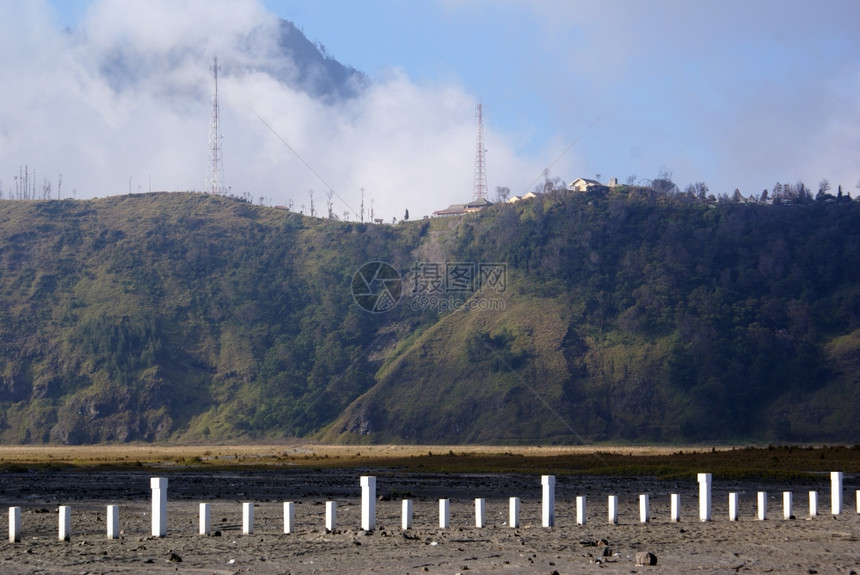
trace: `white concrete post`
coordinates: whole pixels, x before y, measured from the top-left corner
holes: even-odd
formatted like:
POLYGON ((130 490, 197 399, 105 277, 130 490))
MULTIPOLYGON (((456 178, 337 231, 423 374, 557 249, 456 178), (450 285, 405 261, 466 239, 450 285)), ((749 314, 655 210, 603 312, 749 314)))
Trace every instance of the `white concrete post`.
POLYGON ((242 507, 242 533, 245 535, 253 534, 254 510, 254 504, 251 502, 243 502, 242 507))
POLYGON ((106 537, 109 539, 118 539, 120 530, 119 525, 119 505, 107 505, 107 514, 106 537))
POLYGON ((325 529, 330 532, 334 532, 336 525, 336 501, 326 501, 325 525, 325 529))
POLYGON ((859 515, 860 513, 860 490, 857 490, 855 493, 856 510, 859 515))
POLYGON ((199 535, 208 535, 211 529, 210 510, 210 503, 199 503, 199 535))
POLYGON ((767 519, 767 492, 757 492, 757 500, 758 504, 757 515, 758 519, 763 521, 767 519))
POLYGON ((63 505, 59 507, 59 519, 58 540, 62 541, 66 541, 70 540, 71 512, 71 507, 69 506, 63 505))
POLYGON ((9 507, 9 542, 11 543, 20 542, 21 538, 21 530, 20 507, 9 507))
POLYGON ((670 498, 671 502, 670 508, 671 512, 671 522, 680 522, 681 494, 671 494, 670 498))
POLYGON ((831 472, 831 513, 834 515, 839 515, 841 511, 843 500, 842 502, 843 472, 831 472))
POLYGON ((814 517, 818 515, 818 491, 809 491, 809 516, 814 517))
POLYGON ((475 498, 475 526, 478 528, 485 528, 486 506, 486 500, 483 498, 475 498))
POLYGON ((554 527, 555 497, 555 486, 556 480, 555 476, 549 475, 543 475, 541 480, 542 484, 542 527, 554 527))
POLYGON ((699 516, 701 522, 711 521, 711 504, 712 482, 712 474, 708 473, 698 473, 699 493, 699 516))
POLYGON ((167 495, 168 479, 155 477, 151 478, 152 506, 151 520, 152 536, 157 537, 164 537, 167 533, 167 495))
POLYGON ((518 497, 509 497, 509 526, 512 528, 519 528, 519 523, 520 498, 518 497))
POLYGON ((733 492, 729 494, 729 521, 738 521, 739 513, 739 493, 733 492))
POLYGON ((785 491, 783 494, 783 516, 786 521, 792 518, 792 514, 793 494, 789 491, 785 491))
POLYGON ((450 524, 450 499, 439 499, 439 527, 444 529, 449 528, 450 524))
POLYGON ((285 534, 289 534, 293 532, 295 528, 295 507, 293 502, 283 502, 284 516, 284 524, 283 531, 285 534))
POLYGON ((617 524, 618 520, 618 502, 619 498, 615 495, 608 495, 608 522, 612 524, 617 524))
POLYGON ((412 528, 412 523, 413 509, 412 500, 404 499, 401 506, 402 508, 402 529, 407 530, 412 528))
POLYGON ((576 496, 576 521, 578 525, 585 525, 587 520, 587 496, 576 496))
POLYGON ((650 521, 650 499, 649 494, 639 494, 640 510, 640 523, 646 523, 650 521))
POLYGON ((360 481, 362 489, 361 522, 361 528, 366 531, 371 531, 375 529, 376 525, 376 476, 361 476, 360 481))

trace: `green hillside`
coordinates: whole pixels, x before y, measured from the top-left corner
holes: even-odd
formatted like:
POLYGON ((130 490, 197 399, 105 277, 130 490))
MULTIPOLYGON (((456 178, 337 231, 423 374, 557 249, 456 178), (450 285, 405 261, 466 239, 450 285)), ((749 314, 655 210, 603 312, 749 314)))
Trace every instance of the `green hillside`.
POLYGON ((188 193, 143 194, 84 201, 0 201, 0 439, 3 443, 177 441, 304 437, 344 442, 569 443, 604 441, 859 441, 860 429, 854 422, 860 398, 860 204, 849 201, 787 205, 706 204, 624 188, 601 194, 550 193, 533 200, 493 207, 468 217, 376 225, 315 219, 228 198, 188 193), (368 262, 389 262, 402 277, 403 298, 389 311, 370 313, 355 303, 356 271, 368 262), (445 301, 458 309, 438 310, 445 301))

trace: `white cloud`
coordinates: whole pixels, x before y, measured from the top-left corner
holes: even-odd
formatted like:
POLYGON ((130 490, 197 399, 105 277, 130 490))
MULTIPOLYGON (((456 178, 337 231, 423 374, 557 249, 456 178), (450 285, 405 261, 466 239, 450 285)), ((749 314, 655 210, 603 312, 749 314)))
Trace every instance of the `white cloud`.
MULTIPOLYGON (((366 211, 372 197, 377 217, 401 217, 407 208, 413 219, 471 197, 475 128, 472 111, 475 99, 457 84, 418 85, 395 69, 352 100, 326 105, 256 69, 290 70, 292 64, 276 51, 277 18, 255 1, 103 1, 94 1, 80 25, 70 34, 53 28, 51 12, 42 1, 0 5, 1 46, 6 61, 0 71, 0 83, 7 88, 0 95, 0 182, 8 193, 21 164, 37 169, 38 182, 62 172, 65 197, 75 189, 79 198, 121 194, 130 191, 204 189, 210 114, 210 58, 217 54, 221 62, 220 95, 225 180, 231 191, 276 204, 309 204, 307 190, 315 189, 316 214, 325 214, 325 198, 329 185, 336 191, 334 214, 350 210, 356 220, 362 187, 366 189, 366 211), (10 25, 14 13, 20 24, 10 25), (281 138, 303 159, 298 159, 281 138)), ((488 132, 485 138, 494 145, 489 166, 501 177, 521 171, 540 172, 507 150, 504 138, 488 132)))
MULTIPOLYGON (((823 176, 853 192, 858 175, 860 66, 855 62, 860 40, 853 30, 860 8, 856 2, 745 2, 627 1, 446 3, 440 26, 457 24, 457 59, 444 49, 415 64, 419 72, 449 61, 443 78, 409 76, 409 70, 375 68, 373 83, 355 99, 327 105, 259 70, 274 70, 288 78, 295 66, 276 50, 277 17, 255 1, 94 0, 72 33, 61 32, 46 0, 0 2, 0 185, 9 193, 20 165, 36 168, 38 182, 62 172, 65 196, 75 187, 79 198, 126 193, 131 190, 203 189, 206 169, 210 105, 210 58, 217 53, 223 66, 220 84, 225 178, 233 193, 269 198, 273 204, 308 204, 308 189, 314 189, 317 212, 323 214, 329 185, 336 191, 335 214, 359 209, 361 187, 385 220, 409 210, 413 218, 471 198, 476 132, 472 106, 484 97, 488 186, 507 185, 518 195, 603 111, 602 119, 552 167, 552 176, 654 177, 663 165, 673 170, 678 184, 705 180, 715 193, 758 193, 775 182, 802 179, 810 186, 823 176), (460 13, 472 29, 485 19, 494 27, 478 30, 496 44, 477 42, 472 55, 460 13), (284 139, 311 168, 278 139, 284 139)), ((424 53, 443 41, 430 34, 418 47, 424 53)), ((374 16, 363 22, 372 36, 374 16)))

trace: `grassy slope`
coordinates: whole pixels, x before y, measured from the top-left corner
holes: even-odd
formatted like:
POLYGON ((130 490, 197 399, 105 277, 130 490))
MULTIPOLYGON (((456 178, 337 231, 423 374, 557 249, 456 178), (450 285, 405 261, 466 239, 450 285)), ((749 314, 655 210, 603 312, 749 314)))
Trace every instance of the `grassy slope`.
POLYGON ((330 222, 227 199, 196 194, 146 194, 77 202, 0 202, 0 442, 198 441, 313 436, 340 442, 495 443, 575 443, 601 441, 856 441, 860 359, 860 212, 855 205, 814 208, 712 208, 660 205, 621 196, 603 198, 556 194, 468 217, 385 226, 330 222), (406 302, 387 314, 366 314, 353 303, 349 287, 355 269, 373 260, 389 261, 406 274, 414 261, 506 262, 508 282, 503 309, 462 311, 439 315, 413 312, 406 302))
POLYGON ((773 440, 792 441, 854 441, 859 428, 851 421, 860 403, 857 326, 860 318, 856 268, 860 261, 857 205, 829 207, 655 206, 622 198, 597 199, 571 196, 549 196, 533 202, 486 211, 480 217, 462 220, 448 233, 448 246, 456 261, 507 261, 513 285, 504 313, 456 312, 400 349, 394 360, 378 373, 378 383, 319 436, 328 441, 371 442, 409 441, 563 443, 640 440, 661 442, 773 440), (515 364, 498 361, 500 355, 520 358, 515 364))
POLYGON ((523 297, 514 285, 506 294, 504 311, 490 312, 460 310, 446 316, 390 358, 377 375, 380 383, 350 406, 350 410, 321 436, 327 440, 339 440, 357 433, 377 443, 402 440, 423 443, 540 442, 557 435, 569 435, 563 420, 542 416, 546 406, 541 401, 557 402, 562 389, 555 383, 567 375, 560 348, 566 329, 565 311, 557 300, 523 297))
POLYGON ((304 433, 333 417, 372 380, 373 367, 362 359, 361 346, 370 339, 376 324, 359 319, 348 289, 352 272, 366 260, 365 251, 388 257, 397 249, 388 228, 339 225, 227 199, 195 194, 147 194, 81 202, 0 202, 0 294, 4 304, 0 336, 8 351, 0 356, 0 438, 4 442, 52 441, 70 443, 187 437, 227 438, 244 435, 304 433))

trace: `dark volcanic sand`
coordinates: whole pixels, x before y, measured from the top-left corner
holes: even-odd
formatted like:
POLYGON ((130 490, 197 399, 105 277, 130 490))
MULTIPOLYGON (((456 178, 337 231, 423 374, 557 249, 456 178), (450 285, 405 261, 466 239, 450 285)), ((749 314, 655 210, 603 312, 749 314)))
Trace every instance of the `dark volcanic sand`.
POLYGON ((0 473, 0 509, 4 518, 0 546, 0 573, 232 573, 595 573, 860 573, 860 519, 855 504, 856 477, 845 477, 843 514, 831 516, 829 476, 801 483, 713 482, 713 522, 698 522, 698 485, 693 481, 664 482, 646 478, 557 477, 555 528, 540 527, 540 476, 407 474, 381 470, 302 470, 144 473, 99 471, 0 473), (168 476, 168 537, 150 537, 150 476, 168 476), (377 529, 369 534, 360 530, 360 475, 377 475, 377 529), (105 507, 109 504, 120 504, 121 539, 106 540, 105 507), (7 507, 21 506, 22 536, 19 543, 8 543, 7 507), (58 505, 72 506, 71 541, 57 541, 58 505), (221 536, 198 536, 198 502, 210 502, 212 527, 221 536), (254 502, 254 534, 241 535, 241 502, 254 502), (401 498, 413 498, 413 529, 403 532, 400 527, 401 498), (477 496, 487 498, 487 528, 474 528, 474 500, 477 496), (283 500, 296 502, 294 534, 283 534, 283 500), (451 528, 438 529, 438 498, 451 498, 451 528), (507 527, 509 496, 521 497, 520 529, 507 527), (324 531, 325 500, 337 501, 337 528, 332 534, 324 531), (769 520, 756 520, 756 491, 769 491, 769 520), (638 494, 650 493, 652 522, 639 524, 638 494), (728 521, 728 492, 740 492, 740 522, 728 521), (607 495, 619 495, 619 525, 607 524, 607 495), (670 493, 682 495, 682 522, 669 522, 670 493), (795 520, 783 520, 782 491, 793 491, 795 520), (588 496, 588 522, 576 525, 576 496, 588 496), (659 558, 657 566, 636 566, 636 552, 649 550, 659 558), (808 490, 819 491, 819 517, 808 518, 808 490), (602 548, 591 544, 605 538, 613 553, 604 557, 602 548), (172 553, 182 562, 169 561, 172 553))

